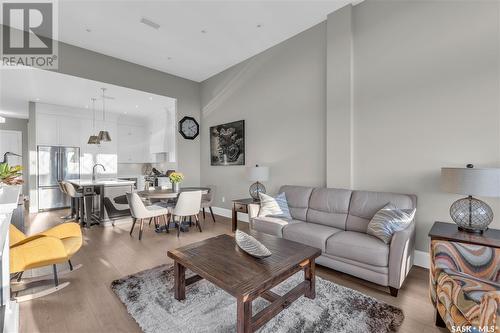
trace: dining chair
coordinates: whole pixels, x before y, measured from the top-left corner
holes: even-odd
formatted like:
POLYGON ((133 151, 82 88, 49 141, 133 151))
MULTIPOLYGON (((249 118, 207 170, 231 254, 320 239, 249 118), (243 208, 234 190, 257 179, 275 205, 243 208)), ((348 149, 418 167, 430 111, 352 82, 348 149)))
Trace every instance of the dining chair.
POLYGON ((130 232, 131 236, 137 220, 140 220, 140 225, 139 240, 141 240, 143 231, 144 223, 144 219, 149 219, 149 222, 154 221, 156 227, 158 227, 160 218, 163 219, 166 229, 168 234, 168 228, 167 219, 165 218, 169 213, 168 209, 157 205, 145 206, 139 195, 135 192, 131 193, 127 193, 127 198, 129 205, 131 214, 133 219, 133 223, 130 232))
POLYGON ((199 222, 199 214, 201 206, 202 191, 186 191, 180 193, 177 200, 175 207, 170 209, 171 213, 168 220, 170 223, 170 218, 176 224, 177 230, 177 238, 180 234, 181 223, 189 217, 194 217, 196 226, 197 226, 200 232, 202 232, 201 226, 199 222), (176 216, 179 220, 178 222, 175 220, 176 216))
POLYGON ((209 190, 208 193, 203 195, 202 198, 201 204, 203 215, 204 221, 205 219, 205 208, 209 208, 214 223, 215 223, 215 219, 212 207, 215 199, 216 187, 215 185, 208 185, 209 190))

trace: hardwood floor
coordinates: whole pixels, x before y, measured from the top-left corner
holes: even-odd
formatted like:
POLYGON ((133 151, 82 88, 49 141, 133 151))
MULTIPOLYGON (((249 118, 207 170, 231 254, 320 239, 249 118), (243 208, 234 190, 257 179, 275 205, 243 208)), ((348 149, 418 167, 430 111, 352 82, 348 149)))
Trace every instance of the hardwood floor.
MULTIPOLYGON (((112 227, 94 227, 90 229, 84 229, 84 245, 72 260, 74 264, 84 264, 82 268, 65 276, 61 280, 71 282, 70 286, 54 294, 36 300, 20 303, 20 332, 108 332, 140 332, 140 329, 110 288, 111 281, 133 273, 166 263, 173 263, 166 255, 168 250, 223 233, 231 234, 230 219, 216 216, 217 222, 213 223, 208 214, 206 220, 201 219, 203 233, 191 228, 191 232, 181 233, 179 240, 174 232, 167 234, 155 234, 153 226, 147 227, 140 242, 137 229, 131 238, 129 232, 131 224, 123 224, 112 227)), ((387 289, 373 284, 317 265, 317 275, 342 285, 352 288, 403 309, 406 318, 399 332, 448 332, 434 326, 434 309, 428 298, 428 270, 414 266, 397 298, 390 296, 387 289)), ((67 211, 53 211, 48 213, 32 214, 26 224, 28 234, 44 230, 61 222, 60 216, 66 215, 67 211)), ((248 228, 246 223, 240 223, 242 229, 248 228)))

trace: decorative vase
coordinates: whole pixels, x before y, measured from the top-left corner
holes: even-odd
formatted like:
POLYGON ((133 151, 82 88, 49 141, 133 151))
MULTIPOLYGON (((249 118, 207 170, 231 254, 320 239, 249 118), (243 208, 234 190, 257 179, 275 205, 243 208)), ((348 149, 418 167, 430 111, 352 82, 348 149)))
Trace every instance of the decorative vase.
POLYGON ((172 182, 172 191, 175 192, 179 192, 180 184, 181 183, 176 182, 172 182))

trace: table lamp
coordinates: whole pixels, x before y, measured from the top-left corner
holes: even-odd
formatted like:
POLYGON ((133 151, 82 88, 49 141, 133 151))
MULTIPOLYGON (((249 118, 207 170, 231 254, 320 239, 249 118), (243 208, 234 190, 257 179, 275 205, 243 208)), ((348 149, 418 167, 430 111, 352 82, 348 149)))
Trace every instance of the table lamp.
POLYGON ((468 195, 466 197, 458 200, 453 203, 450 208, 450 215, 453 220, 458 226, 459 230, 475 233, 481 233, 486 230, 493 219, 493 212, 490 205, 472 196, 496 197, 500 197, 500 169, 474 168, 473 164, 469 164, 464 168, 441 168, 441 187, 445 192, 468 195))
POLYGON ((249 181, 253 181, 256 182, 252 184, 249 189, 249 193, 254 200, 259 200, 259 193, 266 193, 265 186, 261 182, 267 181, 269 177, 269 168, 257 165, 255 167, 251 167, 247 169, 247 176, 249 181))

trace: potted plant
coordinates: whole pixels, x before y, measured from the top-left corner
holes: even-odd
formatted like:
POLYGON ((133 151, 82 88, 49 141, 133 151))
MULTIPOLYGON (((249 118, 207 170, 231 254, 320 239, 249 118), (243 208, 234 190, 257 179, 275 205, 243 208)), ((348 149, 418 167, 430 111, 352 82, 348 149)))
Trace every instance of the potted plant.
POLYGON ((20 165, 14 166, 9 166, 8 163, 0 163, 0 186, 5 185, 19 185, 23 183, 23 181, 20 177, 22 176, 21 170, 22 172, 22 168, 20 165))
POLYGON ((170 174, 169 179, 172 184, 172 189, 174 192, 178 192, 179 190, 179 186, 180 182, 182 182, 184 178, 183 174, 178 172, 174 172, 170 174))

